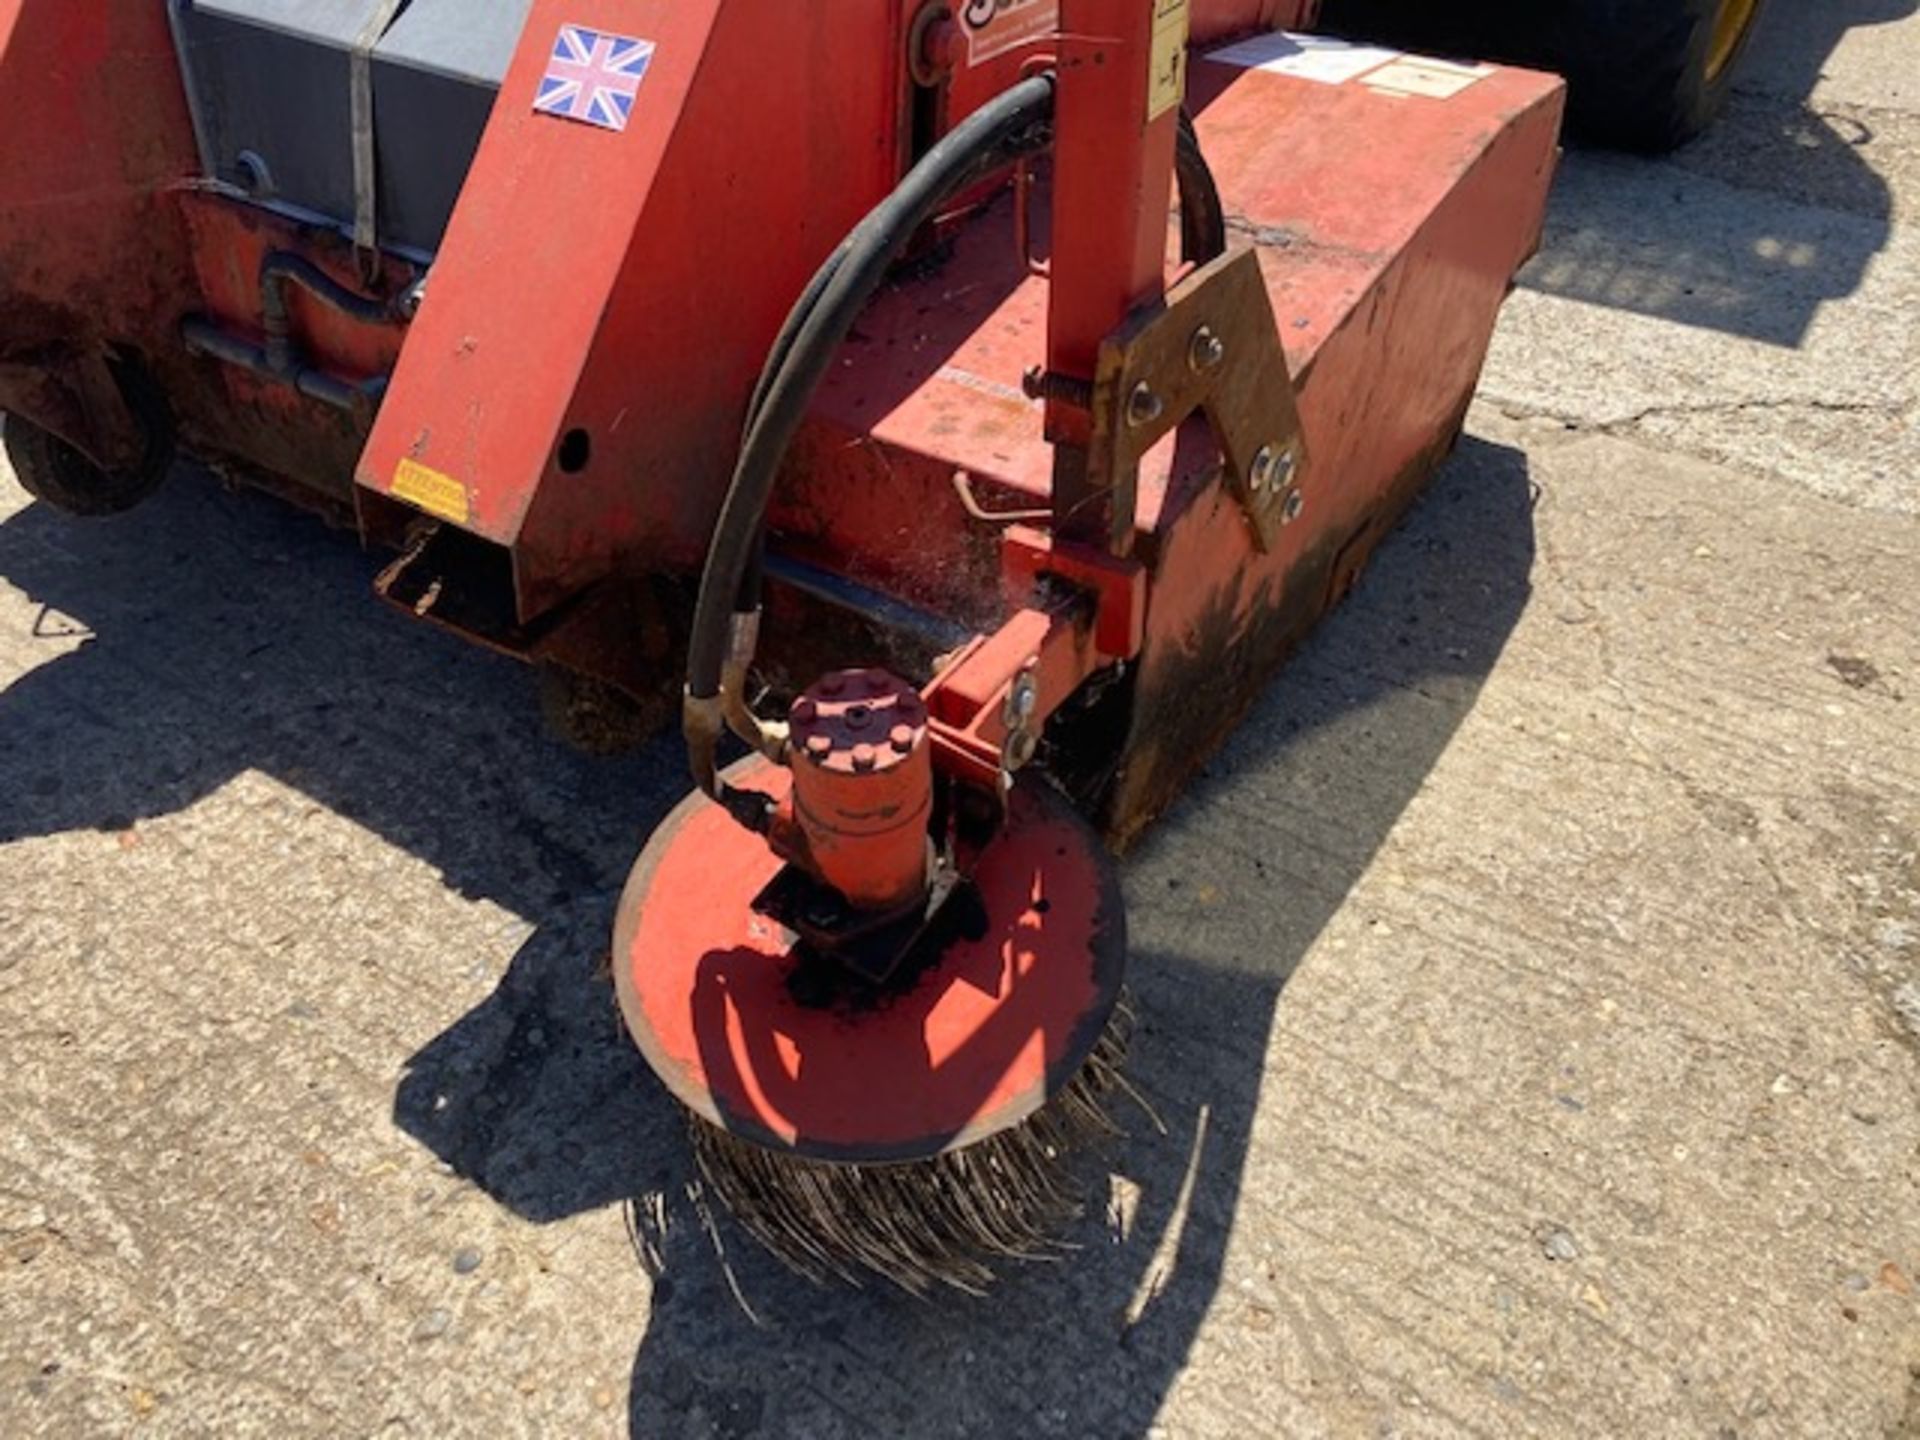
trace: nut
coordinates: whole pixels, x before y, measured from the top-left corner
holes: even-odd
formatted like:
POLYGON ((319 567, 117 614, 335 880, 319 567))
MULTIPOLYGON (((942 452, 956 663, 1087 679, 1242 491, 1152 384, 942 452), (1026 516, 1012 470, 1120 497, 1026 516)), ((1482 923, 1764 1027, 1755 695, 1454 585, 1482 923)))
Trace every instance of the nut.
POLYGON ((1024 730, 1015 730, 1008 735, 1003 751, 1003 768, 1010 773, 1023 769, 1032 761, 1037 749, 1037 739, 1031 732, 1024 730))
POLYGON ((1165 408, 1162 400, 1147 382, 1143 381, 1134 387, 1128 400, 1127 416, 1129 423, 1137 427, 1142 427, 1152 424, 1162 416, 1165 408))
POLYGON ((1290 445, 1279 454, 1274 464, 1272 483, 1275 489, 1283 488, 1291 483, 1298 469, 1298 450, 1290 445))
POLYGON ((1012 713, 1017 720, 1023 722, 1031 718, 1037 709, 1038 701, 1037 685, 1031 674, 1023 674, 1014 682, 1010 695, 1012 713))
POLYGON ((1194 334, 1190 343, 1189 362, 1194 372, 1205 372, 1218 366, 1224 358, 1225 349, 1223 341, 1210 327, 1202 326, 1194 334))
POLYGON ((1275 450, 1270 446, 1262 446, 1256 453, 1249 468, 1249 484, 1254 493, 1259 494, 1266 490, 1274 472, 1276 460, 1275 450))

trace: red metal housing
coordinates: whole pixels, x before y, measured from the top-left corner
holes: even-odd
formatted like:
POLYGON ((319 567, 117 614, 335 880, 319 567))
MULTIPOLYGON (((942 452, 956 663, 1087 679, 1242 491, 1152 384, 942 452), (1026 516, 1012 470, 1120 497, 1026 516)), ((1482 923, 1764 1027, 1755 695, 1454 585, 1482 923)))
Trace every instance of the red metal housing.
MULTIPOLYGON (((1044 713, 1071 701, 1076 678, 1130 660, 1102 732, 1112 828, 1128 834, 1165 802, 1315 617, 1334 601, 1457 433, 1506 286, 1537 238, 1562 102, 1557 81, 1493 66, 1424 91, 1350 79, 1337 83, 1205 58, 1221 40, 1312 21, 1302 0, 1191 0, 1186 98, 1223 195, 1233 243, 1257 252, 1294 379, 1311 464, 1300 488, 1301 519, 1263 552, 1219 479, 1217 448, 1198 422, 1169 438, 1142 466, 1133 534, 1112 553, 1064 516, 1053 444, 1079 439, 1080 413, 1027 399, 1022 376, 1035 365, 1084 376, 1090 345, 1164 279, 1167 109, 1153 71, 1169 1, 1060 0, 1065 36, 1042 22, 1055 0, 1003 9, 992 32, 941 32, 930 85, 916 0, 847 0, 832 11, 774 0, 538 0, 414 319, 361 325, 295 293, 291 326, 309 363, 351 385, 391 376, 373 422, 185 349, 181 326, 197 317, 243 338, 262 333, 259 264, 269 250, 295 251, 345 285, 359 278, 344 236, 211 190, 203 181, 163 8, 146 0, 0 0, 0 93, 19 122, 0 131, 0 403, 110 463, 134 448, 139 422, 120 378, 128 365, 151 377, 187 450, 358 523, 370 541, 407 548, 382 587, 412 612, 513 652, 597 673, 634 692, 677 693, 680 619, 765 349, 808 273, 930 142, 1032 66, 1059 67, 1062 101, 1057 174, 1041 173, 1031 241, 1054 269, 1038 276, 1015 247, 1016 207, 1004 192, 979 196, 859 322, 790 455, 773 513, 775 554, 832 583, 787 593, 765 655, 888 661, 920 681, 936 671, 924 641, 897 629, 898 601, 983 640, 1032 611, 1059 634, 1059 591, 1086 594, 1091 639, 1018 657, 1059 668, 1044 713), (560 21, 646 34, 659 50, 624 134, 535 115, 531 99, 560 21), (840 614, 862 636, 883 612, 884 654, 836 640, 818 620, 840 614)), ((963 726, 979 764, 1006 738, 985 682, 963 726)), ((373 291, 393 297, 418 276, 412 263, 390 257, 373 291)))

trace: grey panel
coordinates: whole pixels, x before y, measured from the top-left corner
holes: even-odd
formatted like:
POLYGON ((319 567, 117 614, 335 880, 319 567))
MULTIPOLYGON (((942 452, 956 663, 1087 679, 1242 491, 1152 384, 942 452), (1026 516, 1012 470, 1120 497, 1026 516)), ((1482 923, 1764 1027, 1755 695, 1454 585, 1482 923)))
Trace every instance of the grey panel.
MULTIPOLYGON (((247 183, 239 158, 248 151, 264 159, 274 185, 272 199, 350 224, 354 206, 350 89, 352 48, 379 0, 174 0, 176 30, 208 172, 233 184, 247 183)), ((376 51, 373 65, 381 240, 386 245, 429 252, 438 247, 532 0, 412 0, 376 51)))
POLYGON ((375 52, 375 95, 382 211, 394 217, 394 234, 421 237, 402 242, 424 249, 436 249, 466 176, 524 25, 531 0, 412 0, 375 52))
POLYGON ((341 48, 349 47, 372 13, 378 0, 193 0, 187 7, 209 17, 224 18, 309 39, 333 42, 341 48))
POLYGON ((415 0, 396 21, 377 50, 380 57, 391 63, 444 75, 497 89, 505 75, 533 0, 415 0))

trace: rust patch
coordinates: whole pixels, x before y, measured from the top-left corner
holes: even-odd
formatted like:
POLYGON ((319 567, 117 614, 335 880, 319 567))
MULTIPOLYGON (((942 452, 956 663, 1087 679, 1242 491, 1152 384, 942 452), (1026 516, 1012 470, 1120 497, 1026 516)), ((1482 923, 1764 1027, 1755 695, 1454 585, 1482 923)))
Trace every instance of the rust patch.
POLYGON ((1247 596, 1245 571, 1222 577, 1199 623, 1184 644, 1152 633, 1130 688, 1096 725, 1107 732, 1104 746, 1096 734, 1061 738, 1068 765, 1074 752, 1106 755, 1105 775, 1079 775, 1073 788, 1096 803, 1111 845, 1123 850, 1174 801, 1192 776, 1226 741, 1285 661, 1353 588, 1371 555, 1396 526, 1456 442, 1465 412, 1463 406, 1454 422, 1395 477, 1357 529, 1326 532, 1280 576, 1269 575, 1247 596))

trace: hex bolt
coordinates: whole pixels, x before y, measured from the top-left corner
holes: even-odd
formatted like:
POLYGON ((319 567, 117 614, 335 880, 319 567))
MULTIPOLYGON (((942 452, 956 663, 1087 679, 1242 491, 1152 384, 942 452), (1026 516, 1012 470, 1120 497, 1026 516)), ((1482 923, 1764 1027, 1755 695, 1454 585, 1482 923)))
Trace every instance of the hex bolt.
POLYGON ((1037 749, 1037 740, 1029 731, 1019 730, 1010 734, 1007 740, 1003 757, 1004 768, 1010 772, 1023 769, 1032 761, 1037 749))
POLYGON ((1037 686, 1031 674, 1024 674, 1015 681, 1011 696, 1014 714, 1017 719, 1023 722, 1031 718, 1037 709, 1038 699, 1037 686))
POLYGON ((1128 402, 1127 415, 1129 423, 1136 427, 1144 427, 1157 421, 1164 412, 1164 403, 1148 382, 1142 381, 1132 391, 1128 402))
POLYGON ((913 727, 906 724, 898 724, 893 727, 889 735, 889 742, 896 753, 906 755, 912 751, 916 733, 913 727))
POLYGON ((871 771, 875 768, 877 761, 877 752, 872 745, 863 743, 855 746, 852 752, 852 763, 855 771, 863 773, 871 771))
POLYGON ((1225 349, 1223 341, 1210 327, 1202 326, 1193 334, 1189 351, 1189 363, 1194 372, 1205 372, 1218 366, 1224 358, 1225 349))
POLYGON ((1275 450, 1270 446, 1262 446, 1254 455, 1249 471, 1249 484, 1254 493, 1259 494, 1266 490, 1274 472, 1276 461, 1275 450))
POLYGON ((1275 471, 1272 481, 1275 490, 1283 488, 1292 482, 1298 467, 1298 450, 1290 446, 1280 453, 1275 464, 1275 471))
POLYGON ((243 150, 236 156, 235 165, 242 186, 251 197, 262 200, 272 198, 275 188, 271 170, 263 156, 252 150, 243 150))
POLYGON ((1090 410, 1093 403, 1093 385, 1088 381, 1049 371, 1036 364, 1028 368, 1022 375, 1022 389, 1029 399, 1056 402, 1081 410, 1090 410))

